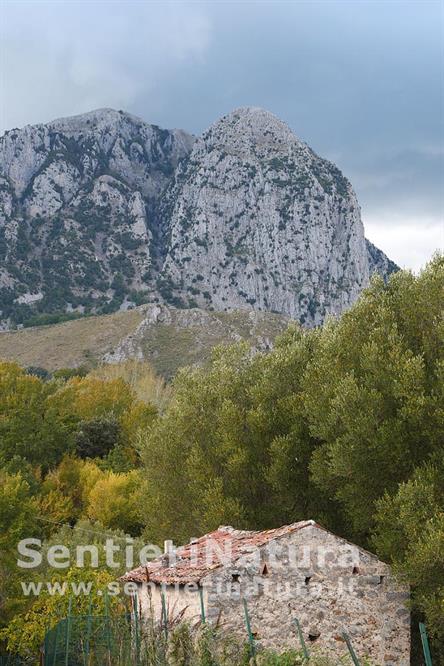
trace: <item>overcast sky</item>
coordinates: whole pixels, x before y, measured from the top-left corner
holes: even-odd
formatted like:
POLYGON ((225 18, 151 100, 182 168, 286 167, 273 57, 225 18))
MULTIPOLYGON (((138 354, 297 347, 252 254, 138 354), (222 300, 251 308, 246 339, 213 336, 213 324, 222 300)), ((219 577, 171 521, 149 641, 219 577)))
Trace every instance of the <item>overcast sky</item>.
POLYGON ((244 105, 262 106, 288 122, 297 135, 309 143, 319 154, 336 162, 356 188, 368 237, 401 266, 419 269, 437 248, 444 248, 444 57, 443 2, 391 0, 228 2, 63 1, 0 1, 0 131, 106 106, 126 110, 162 127, 179 127, 197 134, 230 109, 244 105))

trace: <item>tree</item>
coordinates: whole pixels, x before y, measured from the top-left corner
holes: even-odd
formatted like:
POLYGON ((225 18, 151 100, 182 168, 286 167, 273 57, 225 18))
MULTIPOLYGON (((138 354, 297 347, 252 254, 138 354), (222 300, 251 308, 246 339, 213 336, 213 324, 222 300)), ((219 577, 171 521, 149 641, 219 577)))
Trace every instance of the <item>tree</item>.
MULTIPOLYGON (((207 372, 201 369, 189 369, 180 373, 174 384, 175 397, 163 417, 144 433, 140 454, 145 465, 146 503, 150 508, 147 517, 147 537, 153 540, 167 538, 183 539, 214 526, 211 516, 212 509, 207 506, 208 497, 217 495, 218 515, 228 515, 224 505, 228 502, 233 521, 245 526, 245 497, 254 495, 257 500, 261 491, 260 480, 254 477, 254 468, 261 463, 248 452, 251 430, 248 424, 249 390, 260 370, 255 365, 247 347, 241 345, 234 348, 215 352, 211 366, 207 372)), ((266 503, 257 501, 255 505, 264 507, 266 503)))
POLYGON ((19 456, 28 461, 33 465, 40 465, 47 469, 60 460, 64 452, 70 449, 72 441, 68 424, 51 411, 50 404, 56 387, 50 382, 43 382, 38 377, 25 374, 20 367, 13 363, 5 362, 0 362, 0 456, 7 461, 14 456, 19 456))
POLYGON ((185 369, 174 382, 175 398, 165 412, 142 436, 141 455, 145 469, 147 513, 147 534, 150 539, 161 540, 165 538, 186 539, 191 535, 214 529, 223 522, 230 522, 240 527, 264 528, 305 518, 319 508, 321 493, 315 490, 309 478, 308 465, 315 442, 310 437, 301 399, 301 379, 315 343, 315 334, 292 328, 279 342, 275 351, 269 355, 253 354, 246 344, 215 350, 209 369, 185 369))
POLYGON ((104 472, 93 462, 89 460, 82 460, 72 455, 68 455, 63 458, 58 467, 48 473, 42 484, 41 490, 38 500, 42 521, 46 525, 45 534, 47 535, 55 531, 60 524, 67 523, 72 524, 81 517, 86 516, 89 494, 96 482, 104 476, 104 472))
POLYGON ((22 478, 21 474, 10 474, 0 469, 0 625, 4 624, 8 619, 21 605, 18 593, 20 574, 16 564, 17 550, 17 543, 24 538, 39 536, 38 522, 36 527, 37 506, 30 490, 29 484, 22 478))
POLYGON ((0 362, 0 460, 7 461, 17 455, 33 465, 41 465, 44 472, 58 464, 65 453, 72 452, 76 447, 79 454, 84 457, 104 457, 119 443, 132 464, 136 464, 138 458, 134 448, 139 428, 148 426, 156 416, 157 411, 151 404, 138 401, 129 385, 122 379, 102 380, 95 377, 75 377, 61 385, 60 380, 44 381, 33 374, 26 374, 16 363, 0 362))
POLYGON ((33 467, 25 458, 15 455, 8 459, 0 457, 0 469, 5 473, 11 475, 15 475, 19 474, 24 481, 28 484, 30 493, 33 496, 37 495, 40 489, 41 483, 41 477, 40 468, 33 467))
POLYGON ((82 458, 88 458, 103 457, 107 455, 117 443, 120 433, 120 427, 118 421, 113 417, 107 417, 103 416, 80 422, 75 438, 75 450, 77 455, 82 458))
POLYGON ((138 430, 149 425, 157 415, 157 409, 150 404, 138 401, 133 390, 125 380, 117 376, 111 379, 103 379, 89 375, 85 378, 75 377, 63 384, 50 400, 50 408, 55 417, 66 424, 70 429, 77 453, 82 457, 110 457, 107 462, 111 468, 127 469, 137 464, 138 458, 135 448, 138 430), (116 446, 119 450, 114 453, 116 446))
POLYGON ((146 360, 128 359, 127 360, 117 363, 103 365, 93 371, 91 375, 100 379, 109 381, 119 378, 125 381, 133 390, 139 401, 152 405, 161 412, 163 412, 172 398, 172 390, 170 385, 166 384, 165 380, 157 375, 150 364, 146 360))
POLYGON ((316 352, 307 368, 304 384, 304 402, 311 435, 320 442, 311 462, 311 471, 318 486, 339 501, 350 524, 349 536, 365 541, 372 526, 375 503, 385 492, 395 493, 399 484, 407 480, 416 467, 426 461, 441 444, 444 429, 443 393, 444 325, 442 317, 442 306, 444 295, 444 258, 437 257, 418 277, 404 271, 392 276, 387 285, 380 279, 376 279, 351 310, 344 314, 338 322, 330 322, 322 330, 316 352))
POLYGON ((267 448, 268 455, 264 469, 264 481, 268 485, 267 494, 269 503, 272 507, 272 522, 281 524, 314 517, 320 522, 340 531, 343 529, 337 503, 313 484, 310 476, 309 463, 319 443, 310 433, 309 423, 304 404, 304 378, 309 364, 316 355, 320 335, 320 331, 307 331, 291 325, 276 342, 274 350, 265 357, 260 381, 254 391, 256 403, 255 418, 260 427, 260 439, 267 448))
MULTIPOLYGON (((49 628, 53 627, 60 619, 67 616, 71 589, 71 585, 91 584, 90 594, 80 594, 74 598, 76 615, 87 614, 90 602, 96 615, 105 615, 105 598, 104 591, 114 579, 113 575, 107 571, 73 567, 61 574, 53 575, 49 583, 53 584, 57 583, 68 591, 64 594, 50 594, 44 585, 41 593, 29 609, 25 612, 14 617, 5 629, 0 632, 0 638, 6 641, 8 651, 28 659, 38 660, 40 647, 49 628)), ((123 611, 123 607, 119 598, 112 595, 109 599, 111 613, 118 613, 123 611)))
POLYGON ((105 473, 95 484, 91 489, 88 496, 88 505, 86 511, 88 516, 91 520, 100 522, 108 529, 120 529, 132 535, 138 535, 143 524, 142 517, 142 508, 140 492, 141 480, 138 473, 134 470, 125 474, 119 474, 112 472, 105 473))
POLYGON ((84 377, 74 377, 61 386, 57 392, 52 396, 51 407, 62 418, 68 416, 75 428, 80 421, 112 416, 118 419, 131 407, 135 399, 133 392, 127 383, 121 379, 106 381, 88 375, 84 377))
POLYGON ((400 485, 398 491, 392 496, 387 493, 377 504, 376 525, 373 537, 373 543, 381 557, 391 561, 399 574, 407 577, 412 587, 414 606, 425 618, 430 632, 434 640, 435 655, 444 658, 444 451, 441 450, 432 461, 417 469, 410 480, 400 485))
POLYGON ((60 544, 68 548, 70 555, 70 561, 74 563, 78 554, 76 548, 83 546, 97 546, 98 554, 98 567, 92 566, 95 564, 86 553, 83 563, 79 560, 79 564, 83 564, 86 568, 90 567, 109 571, 115 577, 122 575, 133 565, 126 562, 126 546, 131 545, 134 558, 134 567, 139 565, 138 554, 144 545, 142 539, 132 537, 122 530, 117 529, 111 530, 99 522, 83 518, 77 521, 74 526, 64 525, 58 528, 42 545, 42 563, 38 569, 38 580, 46 580, 51 569, 47 559, 48 550, 53 546, 60 544), (115 545, 119 546, 119 550, 113 551, 113 563, 118 566, 109 567, 106 560, 106 552, 104 547, 108 539, 112 539, 115 545))

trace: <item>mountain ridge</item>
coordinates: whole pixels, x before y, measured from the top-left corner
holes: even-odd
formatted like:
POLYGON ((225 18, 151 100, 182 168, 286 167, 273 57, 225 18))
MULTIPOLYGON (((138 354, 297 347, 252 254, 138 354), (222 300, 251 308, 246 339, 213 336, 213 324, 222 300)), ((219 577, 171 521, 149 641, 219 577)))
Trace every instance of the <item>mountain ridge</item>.
POLYGON ((201 365, 209 360, 213 347, 243 341, 249 342, 253 350, 265 351, 271 348, 276 337, 285 331, 290 321, 286 316, 271 313, 250 311, 212 312, 207 310, 191 309, 183 310, 160 304, 146 304, 127 311, 98 316, 90 316, 52 325, 0 332, 0 358, 16 362, 23 367, 42 367, 49 371, 84 366, 90 369, 105 363, 114 363, 129 359, 148 360, 157 373, 168 379, 172 378, 181 367, 191 365, 201 365))
POLYGON ((244 308, 282 312, 308 325, 320 324, 327 313, 340 313, 355 300, 374 269, 386 277, 396 265, 365 240, 358 203, 349 182, 333 164, 317 156, 306 143, 297 138, 288 125, 269 112, 255 107, 244 107, 225 115, 198 138, 181 130, 164 130, 128 113, 106 108, 6 132, 0 139, 0 321, 3 329, 24 323, 37 313, 59 312, 106 313, 148 302, 220 310, 244 308))
POLYGON ((174 285, 183 280, 189 285, 197 274, 204 277, 199 286, 200 295, 192 292, 199 307, 212 304, 217 310, 226 307, 250 307, 287 313, 304 323, 319 324, 328 313, 338 314, 349 306, 368 283, 369 274, 362 222, 356 197, 349 183, 332 163, 319 157, 303 142, 299 140, 285 123, 269 112, 252 107, 235 110, 214 123, 194 144, 176 188, 171 190, 174 202, 171 217, 171 249, 166 259, 164 271, 174 285), (340 279, 346 283, 344 288, 337 286, 340 279), (339 252, 345 256, 337 262, 339 252))

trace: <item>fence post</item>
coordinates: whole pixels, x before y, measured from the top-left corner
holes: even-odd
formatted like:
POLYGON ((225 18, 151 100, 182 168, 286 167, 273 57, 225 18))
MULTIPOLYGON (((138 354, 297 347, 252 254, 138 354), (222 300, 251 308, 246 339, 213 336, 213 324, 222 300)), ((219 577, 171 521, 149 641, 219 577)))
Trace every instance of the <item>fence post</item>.
POLYGON ((202 587, 199 584, 199 592, 200 602, 201 616, 201 620, 202 624, 205 624, 206 622, 205 608, 204 604, 203 591, 202 587))
POLYGON ((140 661, 140 638, 139 629, 138 606, 138 597, 137 592, 133 597, 133 603, 135 631, 136 645, 136 664, 138 665, 140 661))
POLYGON ((92 599, 90 594, 89 599, 88 606, 87 629, 85 645, 84 658, 84 662, 85 666, 88 666, 89 659, 90 641, 91 630, 92 620, 92 599))
POLYGON ((162 614, 164 625, 165 632, 165 636, 168 640, 168 615, 164 589, 161 592, 162 614))
POLYGON ((419 627, 422 644, 424 657, 426 666, 432 666, 432 660, 430 650, 427 633, 426 628, 424 623, 420 622, 419 627))
POLYGON ((252 635, 250 620, 248 610, 247 603, 245 598, 243 598, 243 602, 245 619, 246 626, 248 634, 248 637, 250 645, 251 655, 255 663, 256 649, 253 634, 252 635))
POLYGON ((343 637, 347 645, 347 647, 353 662, 355 666, 360 666, 360 663, 351 643, 351 641, 348 635, 344 632, 342 633, 343 637))
POLYGON ((56 626, 55 633, 55 637, 53 651, 53 655, 52 666, 55 666, 56 663, 57 649, 58 635, 60 623, 59 621, 56 626))
POLYGON ((106 623, 107 644, 108 650, 109 662, 110 666, 111 666, 111 643, 110 620, 110 614, 109 599, 108 594, 106 589, 104 593, 106 623))
POLYGON ((297 628, 299 638, 304 656, 304 658, 308 660, 310 656, 307 648, 305 642, 300 624, 298 619, 296 618, 294 621, 297 628))
POLYGON ((48 646, 48 637, 50 630, 50 626, 49 621, 46 626, 45 635, 43 644, 42 649, 41 666, 46 666, 47 662, 48 646))
POLYGON ((65 666, 69 666, 69 645, 71 626, 71 618, 72 602, 72 598, 70 595, 68 605, 68 613, 66 621, 66 629, 65 652, 65 666))

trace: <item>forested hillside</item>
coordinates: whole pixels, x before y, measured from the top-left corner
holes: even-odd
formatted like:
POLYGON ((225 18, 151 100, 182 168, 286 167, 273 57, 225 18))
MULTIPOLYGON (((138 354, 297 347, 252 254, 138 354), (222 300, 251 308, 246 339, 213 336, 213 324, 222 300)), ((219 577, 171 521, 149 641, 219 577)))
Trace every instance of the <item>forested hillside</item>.
MULTIPOLYGON (((1 573, 0 614, 4 644, 13 652, 36 656, 46 628, 60 613, 60 601, 42 594, 37 600, 20 595, 20 570, 15 566, 17 541, 26 537, 42 538, 46 550, 52 544, 103 543, 107 535, 130 535, 139 543, 173 539, 178 543, 227 523, 256 530, 310 518, 376 553, 412 584, 414 619, 426 619, 436 663, 444 661, 444 257, 436 256, 418 276, 403 270, 391 276, 387 284, 377 275, 350 311, 316 329, 306 330, 291 324, 272 351, 252 354, 247 342, 216 348, 208 368, 182 368, 170 386, 156 376, 146 362, 130 361, 79 376, 72 370, 60 370, 51 375, 39 369, 24 369, 9 361, 0 364, 0 569, 1 573)), ((92 580, 97 589, 125 569, 108 570, 103 561, 98 569, 63 569, 58 578, 92 580)), ((42 565, 36 572, 26 572, 26 579, 45 580, 53 574, 42 565)))

